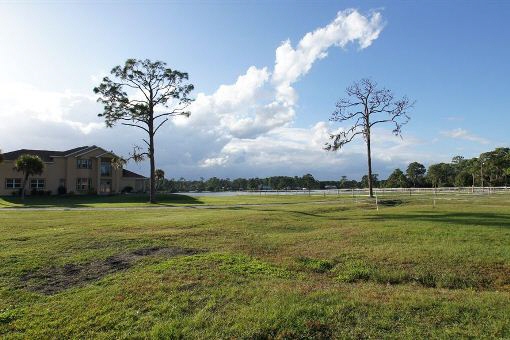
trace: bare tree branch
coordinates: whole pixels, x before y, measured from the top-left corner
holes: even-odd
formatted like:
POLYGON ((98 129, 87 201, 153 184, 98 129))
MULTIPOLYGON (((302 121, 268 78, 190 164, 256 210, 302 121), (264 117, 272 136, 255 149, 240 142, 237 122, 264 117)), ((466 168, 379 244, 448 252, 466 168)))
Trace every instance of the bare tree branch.
POLYGON ((123 124, 121 125, 136 127, 141 129, 147 132, 148 134, 149 132, 149 130, 141 126, 135 124, 125 123, 124 122, 120 124, 123 124))

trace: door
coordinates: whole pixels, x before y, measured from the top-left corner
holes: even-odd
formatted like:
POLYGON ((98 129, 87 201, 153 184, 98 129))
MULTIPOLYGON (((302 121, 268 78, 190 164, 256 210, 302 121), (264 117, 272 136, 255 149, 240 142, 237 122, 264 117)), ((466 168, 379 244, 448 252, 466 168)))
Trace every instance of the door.
POLYGON ((102 180, 101 179, 100 186, 99 190, 100 194, 110 194, 112 189, 112 181, 110 180, 102 180))

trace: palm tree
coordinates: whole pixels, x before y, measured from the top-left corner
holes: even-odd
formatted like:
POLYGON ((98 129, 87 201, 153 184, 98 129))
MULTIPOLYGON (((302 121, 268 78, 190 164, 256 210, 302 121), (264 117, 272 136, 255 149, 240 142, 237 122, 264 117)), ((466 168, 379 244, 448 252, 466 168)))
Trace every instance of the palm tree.
POLYGON ((156 191, 159 190, 162 185, 164 180, 165 174, 164 170, 160 169, 156 169, 155 171, 156 187, 156 191))
POLYGON ((23 179, 21 191, 22 195, 22 201, 25 197, 25 189, 29 176, 38 175, 42 173, 44 168, 44 164, 40 157, 35 155, 23 154, 15 161, 15 170, 23 173, 23 179))

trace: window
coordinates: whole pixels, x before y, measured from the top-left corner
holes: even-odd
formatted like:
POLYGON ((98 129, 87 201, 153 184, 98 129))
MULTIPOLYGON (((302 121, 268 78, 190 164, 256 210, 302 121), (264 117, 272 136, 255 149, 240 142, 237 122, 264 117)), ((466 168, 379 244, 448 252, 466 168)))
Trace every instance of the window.
POLYGON ((101 162, 101 176, 111 176, 112 171, 112 167, 110 162, 101 162))
POLYGON ((21 188, 21 178, 7 178, 5 181, 5 188, 8 189, 17 189, 21 188))
POLYGON ((59 181, 59 185, 60 187, 64 187, 65 188, 66 186, 66 182, 65 178, 61 178, 59 181))
POLYGON ((77 168, 82 169, 91 169, 92 167, 92 163, 90 159, 77 159, 77 168))
POLYGON ((76 190, 79 191, 87 191, 89 188, 89 182, 90 182, 89 178, 77 178, 76 181, 76 190))
POLYGON ((30 183, 30 188, 33 189, 40 190, 44 189, 45 185, 45 180, 43 179, 32 179, 30 183))

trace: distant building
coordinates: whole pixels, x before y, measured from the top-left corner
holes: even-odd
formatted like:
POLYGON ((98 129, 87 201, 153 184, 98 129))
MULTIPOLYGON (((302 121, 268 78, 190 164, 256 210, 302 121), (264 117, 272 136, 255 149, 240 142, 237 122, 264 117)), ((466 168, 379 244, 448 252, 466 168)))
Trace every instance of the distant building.
POLYGON ((112 159, 117 156, 111 152, 96 146, 83 146, 64 151, 34 150, 21 149, 3 154, 4 161, 0 165, 0 195, 10 195, 20 190, 23 181, 22 174, 14 169, 15 160, 22 154, 38 155, 43 161, 45 166, 42 174, 29 178, 25 189, 28 193, 34 190, 50 192, 54 195, 58 193, 59 187, 64 187, 68 193, 85 194, 95 193, 102 195, 120 193, 125 187, 131 187, 134 192, 143 192, 147 190, 148 184, 148 178, 125 169, 112 167, 112 159))

